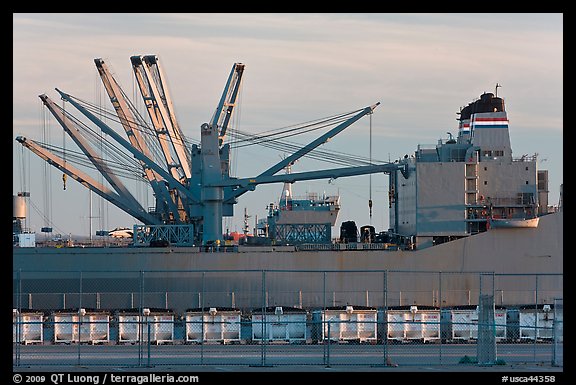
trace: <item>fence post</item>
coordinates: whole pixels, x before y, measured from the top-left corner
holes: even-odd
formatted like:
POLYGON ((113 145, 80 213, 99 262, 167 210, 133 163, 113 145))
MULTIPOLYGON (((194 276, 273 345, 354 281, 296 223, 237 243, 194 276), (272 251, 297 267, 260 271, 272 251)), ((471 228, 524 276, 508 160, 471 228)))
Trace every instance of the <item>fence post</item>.
POLYGON ((537 352, 536 350, 539 331, 538 324, 538 277, 539 277, 536 273, 535 278, 535 295, 534 302, 535 300, 534 309, 534 331, 533 352, 533 360, 536 361, 536 356, 537 352))
POLYGON ((383 302, 384 302, 382 319, 383 325, 382 329, 383 331, 383 356, 384 360, 383 365, 387 366, 389 362, 387 343, 388 328, 387 315, 388 308, 387 303, 387 275, 388 271, 387 270, 383 272, 383 302))
POLYGON ((266 325, 265 321, 266 315, 266 311, 267 295, 265 281, 265 272, 266 271, 262 270, 261 275, 261 361, 260 365, 265 367, 266 357, 266 325))
POLYGON ((478 329, 477 352, 477 360, 479 366, 490 366, 494 364, 496 360, 495 318, 494 315, 494 296, 489 294, 481 294, 479 300, 478 329))
POLYGON ((144 282, 144 273, 141 269, 140 274, 139 286, 140 284, 139 293, 139 303, 138 326, 138 366, 142 366, 143 350, 143 342, 144 344, 143 335, 143 304, 144 282))
POLYGON ((438 318, 439 324, 438 324, 439 346, 439 364, 442 365, 442 316, 441 318, 442 312, 442 273, 440 270, 439 275, 439 279, 438 300, 438 309, 439 307, 438 318))
POLYGON ((205 294, 205 273, 203 270, 202 275, 202 285, 201 306, 201 311, 202 315, 201 320, 201 334, 200 332, 201 338, 200 345, 201 345, 200 349, 201 351, 200 364, 203 365, 204 361, 204 329, 205 327, 204 322, 205 302, 204 304, 205 294))
POLYGON ((16 342, 16 366, 20 366, 20 356, 21 352, 20 345, 20 340, 22 339, 21 334, 21 269, 18 269, 17 276, 17 302, 16 325, 16 339, 15 344, 16 342))
POLYGON ((147 328, 147 332, 148 338, 147 337, 148 342, 147 347, 147 367, 151 367, 150 363, 151 347, 150 328, 150 320, 148 316, 146 319, 147 328))
POLYGON ((326 363, 326 367, 330 367, 330 355, 331 335, 331 321, 329 318, 327 321, 327 335, 328 339, 327 344, 326 363))
POLYGON ((555 366, 563 367, 563 299, 554 299, 554 304, 553 341, 553 356, 552 365, 555 366))
MULTIPOLYGON (((81 311, 82 307, 82 299, 83 295, 82 284, 82 271, 80 271, 79 274, 79 300, 78 321, 78 360, 77 365, 80 366, 81 362, 81 333, 82 327, 83 315, 81 311)), ((73 332, 72 334, 72 340, 73 338, 73 332)))
POLYGON ((326 271, 324 271, 323 274, 323 309, 325 312, 326 308, 326 271))

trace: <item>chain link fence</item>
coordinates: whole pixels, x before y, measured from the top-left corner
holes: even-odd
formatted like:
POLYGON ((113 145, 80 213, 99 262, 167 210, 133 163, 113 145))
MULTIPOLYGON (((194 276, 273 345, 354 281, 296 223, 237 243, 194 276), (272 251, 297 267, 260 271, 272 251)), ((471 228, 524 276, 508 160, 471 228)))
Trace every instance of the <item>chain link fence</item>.
POLYGON ((554 299, 554 308, 553 331, 554 344, 553 357, 553 365, 563 367, 563 299, 554 299))
POLYGON ((52 272, 13 271, 13 366, 85 365, 132 367, 194 365, 241 365, 256 366, 309 365, 408 366, 425 365, 488 366, 512 363, 548 363, 562 367, 562 317, 563 278, 561 274, 506 275, 490 273, 378 271, 281 271, 223 270, 217 271, 52 272))

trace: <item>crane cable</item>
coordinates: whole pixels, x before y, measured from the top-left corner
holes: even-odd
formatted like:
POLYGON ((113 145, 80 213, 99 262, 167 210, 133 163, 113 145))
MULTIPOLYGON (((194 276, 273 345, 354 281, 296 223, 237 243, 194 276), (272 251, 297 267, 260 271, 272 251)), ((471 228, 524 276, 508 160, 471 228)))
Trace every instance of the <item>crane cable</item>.
MULTIPOLYGON (((66 134, 65 130, 62 131, 63 145, 63 155, 64 169, 66 169, 66 134)), ((66 190, 66 186, 67 174, 64 172, 62 176, 63 184, 63 190, 66 190)), ((65 100, 62 99, 62 103, 63 107, 62 108, 64 112, 63 117, 64 121, 66 117, 65 110, 65 100)))
MULTIPOLYGON (((51 176, 49 164, 44 161, 43 185, 44 183, 43 200, 45 213, 44 218, 44 228, 49 228, 51 222, 52 204, 51 191, 52 193, 51 182, 51 176)), ((50 141, 50 125, 49 116, 43 108, 40 102, 40 111, 42 123, 42 135, 44 142, 50 141)))
MULTIPOLYGON (((371 166, 372 164, 372 112, 370 112, 369 123, 369 160, 371 166)), ((371 224, 372 218, 372 175, 370 172, 369 177, 369 199, 368 203, 369 209, 370 224, 371 224)))

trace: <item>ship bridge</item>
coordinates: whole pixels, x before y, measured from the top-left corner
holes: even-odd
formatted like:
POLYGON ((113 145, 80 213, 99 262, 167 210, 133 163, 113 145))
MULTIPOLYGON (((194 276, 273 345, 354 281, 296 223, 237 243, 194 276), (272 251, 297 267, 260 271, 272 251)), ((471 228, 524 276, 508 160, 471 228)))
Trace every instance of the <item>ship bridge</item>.
POLYGON ((437 145, 419 145, 413 156, 406 157, 397 161, 412 170, 407 177, 398 171, 390 174, 389 194, 390 200, 390 222, 393 233, 415 238, 417 248, 427 247, 489 230, 492 224, 496 226, 500 224, 500 219, 514 219, 519 227, 537 225, 537 221, 523 222, 546 213, 548 205, 548 179, 546 170, 539 170, 536 155, 513 159, 509 131, 509 123, 504 100, 493 93, 485 93, 462 109, 458 121, 458 133, 455 139, 450 132, 448 139, 439 139, 437 145))

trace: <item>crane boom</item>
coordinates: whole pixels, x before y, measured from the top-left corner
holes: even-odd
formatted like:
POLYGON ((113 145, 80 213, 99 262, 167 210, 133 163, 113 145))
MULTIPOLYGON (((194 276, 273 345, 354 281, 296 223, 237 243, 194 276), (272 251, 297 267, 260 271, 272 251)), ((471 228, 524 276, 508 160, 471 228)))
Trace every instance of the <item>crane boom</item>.
POLYGON ((181 166, 187 178, 190 178, 191 161, 190 152, 185 143, 185 138, 177 121, 172 100, 167 84, 166 78, 162 67, 159 62, 159 58, 155 55, 147 55, 143 57, 145 62, 157 83, 157 87, 160 93, 160 99, 167 115, 167 119, 170 123, 167 127, 169 131, 170 137, 181 166))
POLYGON ((207 184, 211 187, 216 186, 237 186, 244 187, 255 186, 261 184, 267 184, 283 182, 288 183, 293 183, 297 181, 325 179, 336 179, 340 177, 354 176, 370 174, 382 172, 387 173, 398 170, 405 166, 394 163, 385 163, 387 164, 362 166, 339 168, 297 173, 290 173, 278 175, 268 175, 251 178, 244 178, 232 179, 215 184, 207 184))
POLYGON ((169 169, 170 174, 176 179, 178 179, 181 183, 185 183, 183 172, 178 171, 179 166, 173 159, 170 139, 167 134, 167 130, 164 128, 161 118, 156 110, 155 104, 155 100, 150 90, 149 82, 142 63, 141 57, 137 56, 133 56, 131 59, 135 76, 137 82, 151 121, 155 131, 156 136, 166 163, 169 169))
MULTIPOLYGON (((150 151, 145 140, 136 124, 136 119, 130 106, 118 83, 110 71, 106 63, 100 57, 94 60, 94 61, 106 91, 132 146, 146 156, 152 158, 150 151)), ((168 206, 168 212, 179 213, 177 218, 179 222, 186 222, 186 211, 178 210, 178 206, 184 206, 179 195, 171 194, 166 188, 160 175, 150 168, 146 166, 145 162, 139 160, 141 166, 145 177, 149 182, 155 194, 157 200, 168 206)), ((156 210, 161 212, 167 210, 156 210)))
POLYGON ((85 173, 77 169, 64 160, 38 145, 37 143, 22 136, 19 136, 15 139, 24 146, 53 166, 60 170, 97 194, 139 220, 146 224, 161 224, 157 219, 142 209, 137 209, 124 198, 106 187, 85 173))
POLYGON ((69 102, 103 131, 112 137, 121 145, 126 149, 133 154, 136 159, 141 160, 149 167, 161 175, 169 186, 176 189, 181 193, 194 202, 198 202, 199 200, 196 196, 177 180, 151 159, 147 157, 134 147, 111 128, 73 99, 70 95, 63 92, 56 88, 63 99, 69 102))
POLYGON ((124 197, 127 204, 130 204, 136 211, 142 211, 143 208, 121 181, 109 168, 106 164, 96 152, 89 144, 77 128, 72 126, 76 125, 72 119, 66 117, 66 113, 58 106, 46 95, 42 93, 39 97, 48 109, 67 133, 84 153, 96 168, 110 184, 118 194, 124 197))
POLYGON ((184 137, 177 123, 171 98, 164 80, 164 75, 160 65, 158 59, 155 55, 149 55, 147 56, 132 56, 131 60, 135 75, 137 79, 139 87, 149 114, 157 134, 169 167, 171 166, 180 174, 180 178, 187 182, 191 175, 191 164, 189 155, 184 142, 184 137), (172 149, 175 154, 175 158, 173 158, 170 151, 172 149))
POLYGON ((235 63, 232 68, 220 100, 215 112, 212 122, 212 125, 219 128, 219 145, 222 146, 226 135, 227 129, 235 107, 240 87, 245 65, 241 63, 235 63))
MULTIPOLYGON (((294 164, 294 162, 313 150, 314 149, 330 140, 334 136, 341 132, 364 116, 373 112, 373 110, 381 103, 377 103, 367 107, 332 129, 309 144, 282 160, 259 175, 256 179, 263 177, 274 175, 279 171, 290 165, 294 164)), ((228 193, 224 198, 224 202, 234 200, 249 190, 251 190, 247 187, 242 187, 228 193)))

